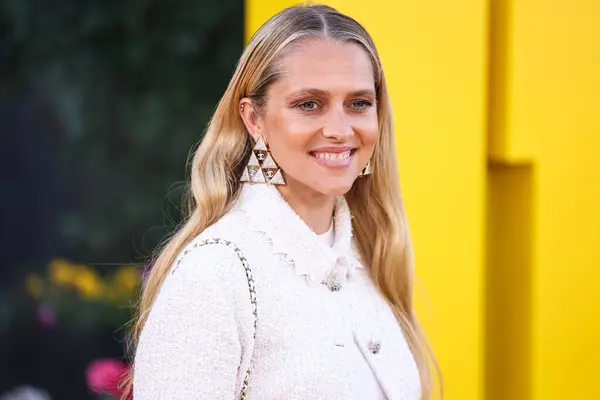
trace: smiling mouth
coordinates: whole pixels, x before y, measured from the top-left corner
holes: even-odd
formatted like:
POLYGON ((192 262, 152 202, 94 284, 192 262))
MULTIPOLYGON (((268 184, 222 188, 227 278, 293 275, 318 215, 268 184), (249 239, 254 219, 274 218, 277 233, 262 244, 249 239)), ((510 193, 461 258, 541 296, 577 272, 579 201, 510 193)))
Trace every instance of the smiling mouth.
POLYGON ((324 166, 331 168, 343 168, 348 166, 351 162, 356 151, 356 149, 347 150, 338 152, 317 151, 311 152, 308 154, 318 163, 324 166))

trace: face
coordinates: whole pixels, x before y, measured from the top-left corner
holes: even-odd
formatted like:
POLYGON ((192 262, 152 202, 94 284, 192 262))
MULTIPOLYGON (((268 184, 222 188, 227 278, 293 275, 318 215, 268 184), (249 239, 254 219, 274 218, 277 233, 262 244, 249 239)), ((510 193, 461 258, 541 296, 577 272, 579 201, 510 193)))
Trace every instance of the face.
POLYGON ((347 193, 372 155, 378 134, 374 72, 368 55, 358 44, 350 43, 341 44, 324 39, 301 43, 282 60, 282 77, 268 89, 266 109, 256 120, 256 130, 262 134, 275 160, 283 170, 287 185, 290 189, 311 191, 315 194, 335 196, 347 193))

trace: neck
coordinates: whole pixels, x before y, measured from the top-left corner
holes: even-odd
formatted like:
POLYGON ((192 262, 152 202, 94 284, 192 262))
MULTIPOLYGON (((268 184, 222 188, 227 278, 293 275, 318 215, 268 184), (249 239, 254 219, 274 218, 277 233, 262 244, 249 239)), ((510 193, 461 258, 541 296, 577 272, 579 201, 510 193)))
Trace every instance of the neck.
POLYGON ((284 186, 278 186, 278 190, 282 196, 290 206, 303 221, 317 234, 322 234, 328 231, 331 226, 335 204, 335 196, 328 196, 305 187, 301 188, 297 185, 288 183, 284 186))

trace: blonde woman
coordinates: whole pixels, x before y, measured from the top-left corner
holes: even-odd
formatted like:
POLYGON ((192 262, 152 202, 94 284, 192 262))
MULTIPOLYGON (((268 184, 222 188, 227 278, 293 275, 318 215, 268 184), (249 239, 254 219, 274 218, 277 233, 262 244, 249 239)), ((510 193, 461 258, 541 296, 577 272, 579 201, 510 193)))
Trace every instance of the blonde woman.
POLYGON ((398 183, 391 107, 380 60, 370 35, 355 20, 327 6, 299 6, 286 9, 268 20, 250 40, 193 159, 191 175, 191 204, 189 217, 160 253, 144 289, 135 334, 137 345, 132 380, 134 400, 244 399, 411 400, 431 398, 433 359, 412 308, 412 265, 411 246, 398 183))

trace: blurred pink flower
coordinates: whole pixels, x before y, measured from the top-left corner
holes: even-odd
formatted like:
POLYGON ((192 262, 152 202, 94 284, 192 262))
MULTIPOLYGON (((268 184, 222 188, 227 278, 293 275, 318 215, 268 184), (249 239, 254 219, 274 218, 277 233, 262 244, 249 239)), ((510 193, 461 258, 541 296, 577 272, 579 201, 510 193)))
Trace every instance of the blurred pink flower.
POLYGON ((43 328, 48 329, 55 329, 58 325, 55 313, 53 309, 49 306, 45 305, 40 305, 37 310, 37 321, 39 325, 43 328))
POLYGON ((117 397, 121 396, 122 390, 119 386, 120 381, 127 372, 129 367, 124 363, 118 360, 105 358, 106 359, 98 359, 89 364, 86 373, 86 379, 88 387, 93 391, 97 393, 106 394, 117 397))

